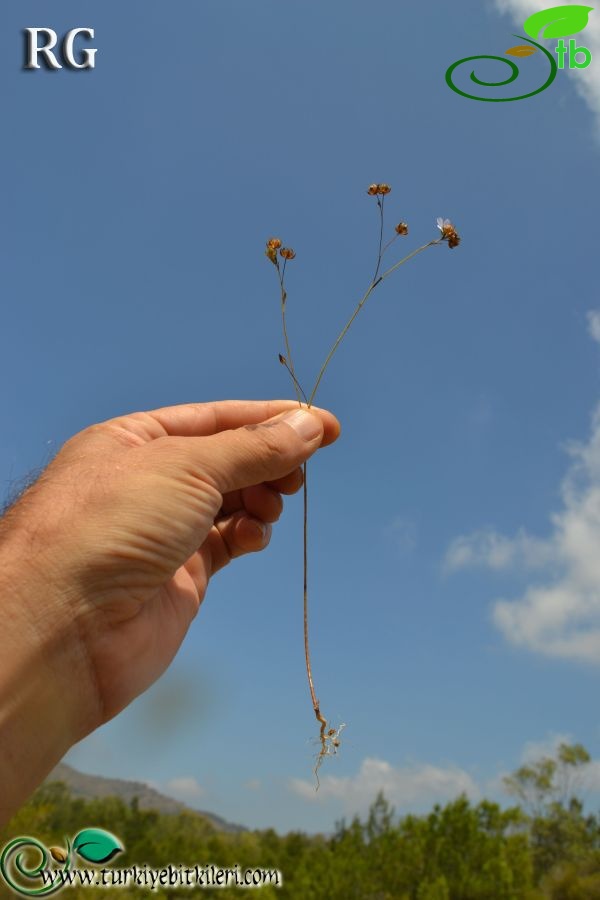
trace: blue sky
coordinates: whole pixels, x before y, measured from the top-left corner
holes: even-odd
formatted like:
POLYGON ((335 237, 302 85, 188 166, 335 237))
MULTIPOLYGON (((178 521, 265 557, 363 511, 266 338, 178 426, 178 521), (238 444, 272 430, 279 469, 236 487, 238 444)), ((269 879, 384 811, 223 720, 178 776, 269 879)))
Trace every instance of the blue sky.
MULTIPOLYGON (((265 238, 277 233, 298 252, 289 270, 289 324, 297 370, 307 385, 372 275, 377 233, 376 210, 365 189, 373 180, 390 182, 388 227, 405 218, 411 229, 401 246, 410 249, 434 236, 436 216, 451 217, 464 240, 458 249, 437 248, 417 258, 374 294, 327 373, 318 399, 342 421, 342 438, 311 463, 311 635, 316 687, 326 714, 346 726, 341 754, 323 767, 321 791, 312 788, 314 722, 304 669, 302 640, 301 497, 290 498, 267 552, 240 561, 217 577, 170 673, 125 712, 72 751, 67 760, 87 772, 150 781, 168 793, 248 826, 329 831, 338 817, 364 811, 381 786, 400 812, 422 810, 461 791, 499 797, 498 777, 564 737, 582 742, 600 759, 597 704, 600 652, 600 424, 592 418, 600 400, 600 324, 597 267, 600 78, 594 70, 559 77, 545 93, 518 103, 476 103, 453 94, 443 81, 447 65, 464 56, 505 51, 526 15, 545 6, 528 0, 401 6, 388 0, 287 4, 235 0, 98 2, 65 0, 59 6, 24 0, 2 10, 0 68, 3 84, 2 199, 3 330, 0 469, 4 493, 51 458, 69 436, 91 423, 127 412, 194 400, 292 396, 277 354, 282 348, 276 280, 263 252, 265 238), (23 72, 21 31, 25 26, 94 27, 97 65, 93 72, 23 72)), ((590 24, 587 46, 599 46, 598 28, 590 24)))

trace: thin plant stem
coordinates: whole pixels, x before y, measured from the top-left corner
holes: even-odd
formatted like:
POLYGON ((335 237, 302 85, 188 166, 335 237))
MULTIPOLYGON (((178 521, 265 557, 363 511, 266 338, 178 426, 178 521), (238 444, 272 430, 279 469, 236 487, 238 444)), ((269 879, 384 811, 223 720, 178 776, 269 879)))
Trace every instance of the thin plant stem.
POLYGON ((446 239, 442 236, 423 245, 412 252, 385 271, 380 277, 378 283, 382 282, 391 274, 401 266, 414 257, 430 247, 441 244, 446 239))
POLYGON ((402 259, 387 270, 377 278, 372 281, 367 290, 357 305, 352 315, 336 339, 318 374, 315 384, 309 397, 309 407, 313 403, 319 386, 323 376, 336 351, 349 329, 375 288, 388 277, 393 272, 412 258, 419 254, 430 247, 440 243, 444 238, 439 238, 428 243, 415 250, 402 259))
POLYGON ((382 195, 380 200, 378 197, 377 203, 380 215, 380 222, 379 245, 377 261, 375 272, 371 282, 374 283, 377 279, 382 260, 383 252, 382 248, 383 244, 384 216, 384 211, 383 207, 384 205, 385 195, 382 195))
POLYGON ((304 645, 306 666, 311 697, 314 709, 318 709, 319 703, 316 696, 312 674, 312 669, 310 661, 310 655, 308 633, 308 563, 307 540, 308 500, 308 493, 306 471, 306 461, 303 465, 303 473, 304 525, 304 581, 303 585, 304 589, 304 645))
MULTIPOLYGON (((303 465, 303 622, 304 646, 306 670, 314 713, 320 726, 319 736, 320 748, 314 772, 317 782, 317 790, 319 786, 318 770, 328 750, 327 738, 333 735, 327 733, 327 721, 321 712, 315 690, 310 657, 310 647, 308 627, 308 499, 307 476, 307 461, 303 465)), ((282 327, 287 358, 283 361, 294 383, 299 405, 303 396, 308 408, 311 405, 295 374, 286 322, 286 305, 287 295, 284 282, 285 274, 285 263, 281 270, 277 262, 277 269, 280 283, 281 295, 282 327)))
POLYGON ((292 371, 286 359, 280 353, 280 361, 284 366, 288 372, 290 376, 293 381, 296 388, 296 393, 300 392, 301 395, 305 403, 308 407, 308 400, 304 391, 302 387, 298 381, 295 375, 292 371))
POLYGON ((384 247, 381 254, 383 258, 383 256, 391 245, 396 241, 399 236, 397 232, 384 247))
POLYGON ((286 354, 286 358, 285 365, 292 378, 296 392, 298 401, 301 406, 303 396, 306 402, 306 396, 297 379, 294 368, 286 322, 286 306, 287 294, 284 283, 285 275, 285 269, 287 260, 285 260, 282 270, 277 260, 276 266, 280 284, 281 294, 281 303, 282 325, 286 354))

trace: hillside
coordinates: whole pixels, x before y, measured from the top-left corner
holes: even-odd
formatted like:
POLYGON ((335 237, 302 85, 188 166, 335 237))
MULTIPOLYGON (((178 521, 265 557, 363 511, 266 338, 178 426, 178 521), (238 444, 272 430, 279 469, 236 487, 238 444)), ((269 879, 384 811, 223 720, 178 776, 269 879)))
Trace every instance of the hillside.
POLYGON ((60 781, 65 783, 74 797, 80 797, 84 799, 101 798, 109 796, 117 796, 129 805, 133 799, 137 796, 140 809, 152 809, 164 814, 175 814, 184 810, 191 809, 205 817, 218 830, 230 833, 237 833, 247 830, 242 826, 231 823, 213 813, 189 807, 183 803, 161 793, 145 783, 85 774, 64 763, 59 763, 46 779, 46 782, 60 781))

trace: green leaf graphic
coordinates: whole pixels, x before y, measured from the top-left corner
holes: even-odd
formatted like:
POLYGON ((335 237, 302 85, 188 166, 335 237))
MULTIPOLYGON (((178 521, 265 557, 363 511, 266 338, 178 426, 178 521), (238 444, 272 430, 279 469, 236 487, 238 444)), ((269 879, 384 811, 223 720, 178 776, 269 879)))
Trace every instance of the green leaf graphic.
POLYGON ((113 835, 100 829, 85 829, 77 834, 73 843, 73 848, 84 860, 94 863, 103 863, 108 861, 123 849, 113 835))
POLYGON ((524 31, 535 39, 539 36, 545 39, 559 38, 575 34, 583 30, 588 23, 589 13, 594 7, 578 5, 569 5, 565 6, 558 6, 543 10, 530 16, 524 23, 524 31))

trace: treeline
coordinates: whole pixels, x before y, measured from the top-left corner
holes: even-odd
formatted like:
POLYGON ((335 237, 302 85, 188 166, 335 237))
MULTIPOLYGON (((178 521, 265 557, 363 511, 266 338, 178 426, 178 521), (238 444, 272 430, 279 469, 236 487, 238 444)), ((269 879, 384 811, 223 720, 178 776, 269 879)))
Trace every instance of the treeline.
MULTIPOLYGON (((1 846, 17 835, 33 835, 48 847, 64 846, 66 838, 89 826, 108 830, 120 838, 126 849, 109 864, 120 869, 144 863, 157 869, 168 864, 213 864, 224 867, 280 869, 284 880, 282 888, 261 887, 260 897, 347 900, 543 900, 600 900, 600 818, 584 814, 581 798, 589 757, 583 746, 562 744, 554 758, 544 758, 515 772, 505 783, 518 802, 508 810, 486 800, 474 805, 464 796, 423 816, 410 815, 398 818, 381 793, 374 801, 367 818, 338 823, 332 836, 311 836, 295 831, 281 837, 272 830, 229 833, 218 831, 198 813, 167 815, 140 809, 135 801, 128 806, 116 797, 86 801, 72 796, 63 784, 43 785, 0 834, 1 846)), ((257 897, 256 889, 159 889, 153 890, 132 888, 122 896, 163 898, 213 896, 224 898, 257 897)), ((114 896, 114 889, 69 888, 64 896, 75 898, 114 896)), ((2 896, 15 896, 4 886, 2 896)))

